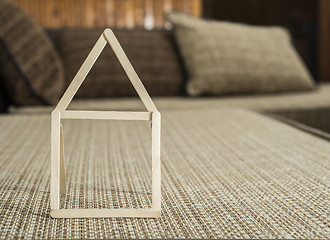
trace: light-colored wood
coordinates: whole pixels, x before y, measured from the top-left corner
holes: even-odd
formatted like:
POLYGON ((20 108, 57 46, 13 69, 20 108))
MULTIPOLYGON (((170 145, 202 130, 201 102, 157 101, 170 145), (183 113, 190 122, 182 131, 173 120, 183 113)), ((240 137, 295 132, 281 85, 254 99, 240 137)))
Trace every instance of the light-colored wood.
POLYGON ((74 78, 62 97, 57 105, 55 109, 58 111, 64 111, 67 107, 84 80, 87 75, 97 59, 104 48, 107 42, 103 36, 101 35, 91 51, 74 78))
POLYGON ((85 0, 86 8, 86 13, 85 17, 86 21, 86 25, 87 27, 91 27, 95 26, 96 20, 97 17, 95 13, 96 13, 95 8, 96 10, 96 2, 98 1, 92 0, 85 0))
POLYGON ((161 212, 161 164, 160 155, 161 120, 161 116, 126 55, 112 31, 110 29, 106 29, 101 36, 95 45, 56 107, 52 114, 51 139, 51 216, 55 218, 80 218, 111 217, 131 217, 154 218, 159 217, 161 212), (151 127, 152 175, 152 209, 59 209, 60 203, 60 193, 66 194, 65 171, 64 146, 63 126, 61 124, 61 119, 80 119, 113 120, 129 120, 152 121, 151 127), (86 76, 102 51, 107 43, 111 46, 125 71, 129 79, 149 112, 129 112, 107 111, 70 111, 66 110, 73 97, 83 82, 86 76))
POLYGON ((96 43, 76 75, 68 88, 63 95, 55 109, 59 111, 64 111, 67 107, 76 93, 90 70, 100 54, 103 50, 107 42, 108 42, 118 59, 126 73, 133 86, 137 92, 142 101, 149 112, 158 111, 141 81, 135 71, 120 44, 111 29, 107 28, 100 37, 96 43))
POLYGON ((51 214, 51 217, 56 218, 99 218, 120 217, 127 217, 150 218, 156 218, 160 217, 160 211, 151 209, 59 209, 55 210, 52 210, 50 214, 51 214))
POLYGON ((145 0, 145 6, 144 23, 144 28, 148 30, 149 30, 153 29, 155 25, 155 21, 153 9, 153 1, 151 0, 145 0))
POLYGON ((134 2, 130 0, 126 0, 126 7, 125 12, 126 10, 126 16, 125 20, 126 22, 125 27, 129 29, 133 29, 135 26, 135 20, 134 16, 135 10, 134 12, 135 4, 134 2))
POLYGON ((134 69, 126 55, 120 44, 111 29, 107 28, 103 33, 109 44, 112 48, 114 52, 121 64, 131 82, 138 94, 140 98, 146 107, 149 112, 157 111, 157 109, 150 97, 134 69))
POLYGON ((136 27, 140 28, 144 27, 145 11, 145 0, 134 0, 134 19, 136 27))
POLYGON ((128 112, 108 111, 65 111, 61 112, 61 119, 83 119, 114 120, 134 120, 147 121, 151 121, 151 113, 149 112, 128 112))
POLYGON ((202 5, 202 1, 200 0, 190 0, 188 1, 186 0, 185 3, 189 2, 189 5, 185 5, 185 7, 189 8, 189 12, 193 15, 195 16, 199 16, 201 15, 202 5))
POLYGON ((160 149, 161 151, 161 116, 159 112, 158 111, 152 113, 152 120, 151 133, 152 141, 151 139, 152 151, 152 209, 160 211, 161 209, 161 160, 160 158, 161 154, 160 149))
POLYGON ((175 0, 46 0, 13 0, 22 8, 40 25, 45 28, 55 28, 55 29, 71 27, 96 28, 112 27, 119 28, 145 27, 145 19, 151 17, 155 28, 164 28, 165 24, 165 12, 172 10, 175 6, 175 10, 185 12, 197 16, 201 15, 202 9, 202 0, 180 0, 181 4, 174 3, 175 0), (148 5, 152 6, 151 10, 148 5))
MULTIPOLYGON (((115 9, 114 5, 115 7, 114 1, 116 0, 106 0, 105 4, 105 8, 106 14, 105 12, 106 18, 106 25, 104 26, 113 26, 117 25, 115 23, 115 9)), ((99 26, 101 26, 100 24, 99 26)))
POLYGON ((59 178, 60 180, 60 112, 55 110, 52 112, 51 125, 51 180, 50 199, 51 209, 59 209, 60 195, 59 187, 60 185, 59 178))
POLYGON ((160 28, 164 27, 165 17, 165 13, 164 15, 165 9, 164 3, 165 4, 164 0, 159 0, 157 1, 153 1, 153 9, 151 11, 153 12, 154 24, 155 28, 160 28))
POLYGON ((66 194, 67 189, 66 186, 66 180, 65 163, 64 146, 64 142, 63 127, 61 123, 60 126, 60 194, 66 194))
POLYGON ((115 23, 118 28, 124 28, 126 24, 126 17, 128 13, 126 11, 126 0, 122 0, 120 1, 116 1, 114 2, 115 6, 114 6, 116 11, 115 12, 115 23))

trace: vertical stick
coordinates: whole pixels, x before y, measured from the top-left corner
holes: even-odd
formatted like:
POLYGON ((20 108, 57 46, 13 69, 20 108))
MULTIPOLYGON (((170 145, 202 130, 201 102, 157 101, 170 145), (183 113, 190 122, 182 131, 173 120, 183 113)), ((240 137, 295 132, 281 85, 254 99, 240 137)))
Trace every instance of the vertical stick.
POLYGON ((161 117, 160 113, 157 111, 152 113, 152 125, 151 129, 152 135, 151 143, 152 147, 152 208, 155 210, 160 211, 161 209, 161 167, 160 152, 161 146, 160 142, 161 132, 161 117))
POLYGON ((59 193, 59 186, 60 164, 60 112, 56 110, 52 112, 51 127, 51 180, 50 199, 51 209, 59 209, 60 196, 59 193))
POLYGON ((62 194, 66 194, 67 189, 66 186, 66 179, 65 164, 64 147, 64 146, 63 127, 61 123, 60 126, 60 193, 62 194))

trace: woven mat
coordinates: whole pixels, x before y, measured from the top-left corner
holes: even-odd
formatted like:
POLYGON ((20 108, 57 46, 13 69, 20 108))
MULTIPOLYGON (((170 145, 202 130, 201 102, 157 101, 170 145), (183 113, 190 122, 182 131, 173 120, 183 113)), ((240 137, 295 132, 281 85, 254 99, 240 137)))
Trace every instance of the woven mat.
MULTIPOLYGON (((160 219, 114 218, 104 219, 51 219, 49 214, 50 146, 50 120, 48 116, 0 116, 0 239, 25 238, 242 238, 330 238, 329 198, 330 143, 267 117, 243 110, 222 110, 210 111, 163 112, 162 147, 162 215, 160 219)), ((149 207, 151 201, 149 124, 144 122, 94 121, 65 120, 64 125, 65 148, 67 171, 68 194, 62 197, 61 206, 67 208, 112 208, 149 207)))

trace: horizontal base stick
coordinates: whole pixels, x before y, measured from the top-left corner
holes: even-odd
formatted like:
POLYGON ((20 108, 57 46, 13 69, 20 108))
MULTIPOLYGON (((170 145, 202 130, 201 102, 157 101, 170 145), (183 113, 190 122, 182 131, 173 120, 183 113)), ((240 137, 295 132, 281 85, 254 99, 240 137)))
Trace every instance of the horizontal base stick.
POLYGON ((66 110, 61 112, 61 119, 84 119, 115 120, 134 120, 147 121, 151 121, 151 112, 134 112, 102 111, 70 111, 66 110))
POLYGON ((54 218, 101 218, 122 217, 127 218, 125 217, 147 218, 159 218, 161 213, 161 211, 160 210, 148 209, 52 209, 50 215, 54 218))

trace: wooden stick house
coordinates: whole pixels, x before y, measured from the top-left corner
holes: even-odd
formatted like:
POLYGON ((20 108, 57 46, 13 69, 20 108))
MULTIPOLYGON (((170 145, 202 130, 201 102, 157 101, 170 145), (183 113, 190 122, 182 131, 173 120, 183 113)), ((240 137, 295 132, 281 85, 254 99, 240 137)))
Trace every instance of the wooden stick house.
POLYGON ((161 172, 160 149, 161 123, 161 116, 130 62, 120 44, 111 29, 105 29, 82 65, 68 88, 52 113, 51 120, 51 183, 50 196, 51 216, 54 218, 90 218, 113 217, 130 217, 153 218, 160 217, 161 207, 161 172), (66 190, 64 148, 63 133, 63 127, 61 123, 61 119, 95 119, 118 120, 130 120, 151 121, 152 181, 152 207, 148 209, 60 209, 60 194, 65 194, 66 190), (107 111, 70 111, 66 109, 107 43, 110 45, 146 108, 148 112, 129 112, 107 111))

